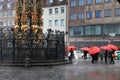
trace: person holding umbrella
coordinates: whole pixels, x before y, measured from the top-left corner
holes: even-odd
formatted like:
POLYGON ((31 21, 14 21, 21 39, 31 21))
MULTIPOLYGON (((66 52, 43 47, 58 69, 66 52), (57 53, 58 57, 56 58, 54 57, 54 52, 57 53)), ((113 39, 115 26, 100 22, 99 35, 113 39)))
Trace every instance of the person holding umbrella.
POLYGON ((71 49, 70 52, 69 61, 72 61, 74 54, 73 49, 71 49))
POLYGON ((116 63, 114 61, 114 54, 115 50, 113 49, 109 52, 110 60, 110 64, 114 63, 112 64, 116 63))
POLYGON ((87 59, 87 54, 89 50, 89 48, 88 47, 84 47, 79 49, 83 50, 84 55, 84 59, 87 59))
POLYGON ((84 59, 87 59, 87 55, 88 51, 85 51, 84 49, 84 59))
POLYGON ((94 63, 95 59, 95 54, 91 54, 92 58, 92 63, 94 63))
POLYGON ((109 55, 108 52, 112 50, 111 49, 109 46, 101 46, 101 49, 105 50, 104 55, 104 59, 106 64, 107 64, 109 55))
POLYGON ((73 50, 74 50, 78 47, 74 46, 71 46, 67 47, 68 52, 69 50, 68 59, 69 61, 73 61, 72 60, 74 56, 74 54, 73 50))
POLYGON ((110 64, 114 63, 112 64, 116 63, 114 61, 115 53, 114 53, 117 49, 118 51, 118 47, 112 44, 108 44, 107 46, 111 48, 111 51, 109 51, 110 60, 110 64))
POLYGON ((108 51, 106 50, 104 55, 105 59, 105 63, 107 64, 107 63, 108 51))
POLYGON ((89 53, 92 57, 92 63, 95 63, 93 62, 98 60, 98 55, 100 51, 101 51, 99 47, 95 46, 91 46, 89 52, 89 53))

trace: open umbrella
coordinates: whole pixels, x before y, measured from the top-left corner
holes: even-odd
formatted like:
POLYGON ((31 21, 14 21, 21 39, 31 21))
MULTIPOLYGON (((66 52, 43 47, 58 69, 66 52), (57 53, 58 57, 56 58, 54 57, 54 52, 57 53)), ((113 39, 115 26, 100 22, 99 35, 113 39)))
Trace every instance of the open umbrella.
POLYGON ((118 50, 118 47, 112 44, 111 44, 106 45, 112 49, 117 50, 118 50))
POLYGON ((95 46, 91 46, 93 47, 90 47, 89 54, 92 54, 90 55, 95 54, 96 54, 100 52, 101 51, 99 47, 95 46))
POLYGON ((74 46, 70 46, 66 48, 68 49, 66 50, 74 50, 78 47, 74 46))
POLYGON ((106 46, 101 46, 100 48, 104 50, 110 51, 112 49, 110 47, 106 46))
POLYGON ((83 48, 79 48, 84 51, 89 51, 89 48, 87 47, 81 47, 83 48))

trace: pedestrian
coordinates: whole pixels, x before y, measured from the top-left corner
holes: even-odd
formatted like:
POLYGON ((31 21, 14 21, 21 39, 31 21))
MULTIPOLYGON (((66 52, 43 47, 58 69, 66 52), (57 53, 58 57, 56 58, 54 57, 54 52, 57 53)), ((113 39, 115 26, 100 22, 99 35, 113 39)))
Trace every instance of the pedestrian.
POLYGON ((103 61, 103 53, 101 53, 99 54, 101 62, 102 64, 103 61))
POLYGON ((95 61, 98 61, 98 57, 99 53, 96 53, 95 56, 95 61))
POLYGON ((105 60, 105 63, 107 64, 108 52, 106 49, 104 56, 105 60))
POLYGON ((84 59, 87 59, 87 55, 88 51, 84 51, 83 54, 84 52, 84 59))
POLYGON ((92 61, 90 62, 94 63, 95 61, 95 54, 90 55, 92 56, 92 61))
POLYGON ((115 53, 114 55, 115 50, 113 49, 109 52, 110 56, 110 64, 114 64, 115 62, 114 63, 114 59, 115 53))
POLYGON ((69 61, 73 61, 72 60, 74 56, 74 53, 72 49, 70 50, 69 61))

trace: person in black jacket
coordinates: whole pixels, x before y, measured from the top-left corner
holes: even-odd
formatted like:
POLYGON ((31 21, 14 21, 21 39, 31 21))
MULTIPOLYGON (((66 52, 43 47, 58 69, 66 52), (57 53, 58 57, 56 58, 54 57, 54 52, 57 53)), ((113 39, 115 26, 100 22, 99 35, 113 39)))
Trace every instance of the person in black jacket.
POLYGON ((84 59, 87 59, 87 55, 88 51, 84 51, 84 59))
POLYGON ((95 54, 90 55, 92 56, 92 61, 90 62, 94 63, 95 61, 95 54))
POLYGON ((105 58, 105 63, 107 64, 108 52, 106 49, 104 56, 105 58))

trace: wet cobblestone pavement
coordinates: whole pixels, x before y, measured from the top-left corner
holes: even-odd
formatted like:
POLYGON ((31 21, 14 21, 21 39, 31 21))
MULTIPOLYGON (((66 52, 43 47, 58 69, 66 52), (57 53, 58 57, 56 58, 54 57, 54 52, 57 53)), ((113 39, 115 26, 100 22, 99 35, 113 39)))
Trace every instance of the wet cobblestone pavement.
POLYGON ((57 66, 43 67, 33 67, 29 68, 17 67, 0 67, 0 80, 120 80, 120 60, 115 60, 116 63, 114 64, 108 64, 97 62, 99 63, 92 64, 90 60, 77 60, 79 61, 75 61, 71 64, 57 66))

